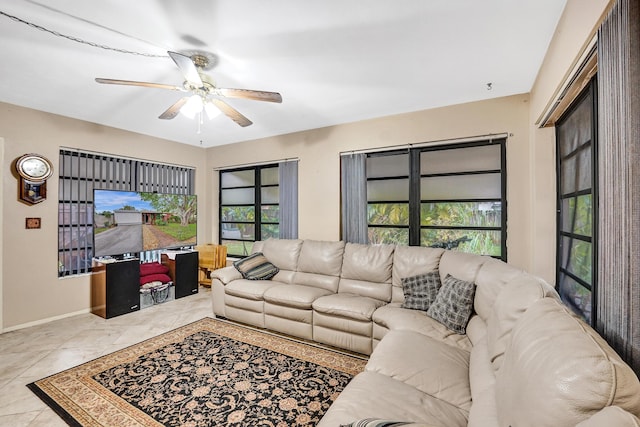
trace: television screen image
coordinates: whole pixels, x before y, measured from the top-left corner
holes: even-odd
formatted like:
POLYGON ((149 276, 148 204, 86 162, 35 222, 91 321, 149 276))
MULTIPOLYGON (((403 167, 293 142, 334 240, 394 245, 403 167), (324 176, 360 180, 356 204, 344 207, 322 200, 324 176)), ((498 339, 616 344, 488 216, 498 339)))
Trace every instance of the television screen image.
POLYGON ((135 253, 143 251, 175 248, 197 244, 197 200, 195 195, 180 195, 114 190, 94 190, 94 256, 119 255, 126 253, 135 253))

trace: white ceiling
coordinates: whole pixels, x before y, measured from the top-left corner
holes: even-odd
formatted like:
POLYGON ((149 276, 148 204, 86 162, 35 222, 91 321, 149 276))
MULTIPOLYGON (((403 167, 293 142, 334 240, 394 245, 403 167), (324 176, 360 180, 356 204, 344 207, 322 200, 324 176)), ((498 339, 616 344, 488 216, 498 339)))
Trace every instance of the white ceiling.
POLYGON ((0 15, 0 101, 184 143, 207 147, 453 104, 528 92, 531 88, 565 4, 567 0, 270 0, 111 0, 107 1, 51 0, 0 0, 0 11, 61 34, 113 48, 163 56, 167 51, 204 50, 216 54, 217 64, 210 72, 219 86, 281 92, 283 104, 236 99, 226 101, 255 123, 244 129, 223 115, 206 122, 198 135, 196 122, 181 115, 172 120, 161 120, 157 117, 184 94, 179 92, 139 87, 96 84, 94 77, 145 81, 181 85, 184 79, 170 58, 152 58, 117 52, 72 41, 0 15))

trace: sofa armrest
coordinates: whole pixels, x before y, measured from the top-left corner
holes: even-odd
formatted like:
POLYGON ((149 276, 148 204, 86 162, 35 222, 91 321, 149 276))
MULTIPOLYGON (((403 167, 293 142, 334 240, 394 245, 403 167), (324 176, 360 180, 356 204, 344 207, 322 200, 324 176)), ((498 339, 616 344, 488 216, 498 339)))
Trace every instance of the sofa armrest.
POLYGON ((242 279, 241 273, 233 266, 230 266, 215 270, 211 272, 211 279, 218 279, 221 283, 225 285, 229 283, 234 280, 242 279))

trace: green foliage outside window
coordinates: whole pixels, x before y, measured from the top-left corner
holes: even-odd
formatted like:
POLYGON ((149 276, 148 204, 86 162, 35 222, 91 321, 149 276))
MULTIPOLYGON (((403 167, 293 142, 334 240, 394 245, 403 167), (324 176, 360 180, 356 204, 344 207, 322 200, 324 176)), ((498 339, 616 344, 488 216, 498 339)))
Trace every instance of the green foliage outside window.
MULTIPOLYGON (((421 246, 432 246, 456 240, 462 240, 456 249, 466 252, 496 256, 501 256, 501 230, 473 230, 474 227, 501 227, 501 204, 497 202, 444 202, 440 203, 421 203, 421 225, 431 227, 422 229, 420 240, 421 246), (437 227, 468 227, 471 229, 450 229, 437 227)), ((408 244, 409 238, 409 203, 369 203, 368 208, 368 235, 370 243, 408 244), (380 225, 395 226, 400 227, 375 227, 380 225)))

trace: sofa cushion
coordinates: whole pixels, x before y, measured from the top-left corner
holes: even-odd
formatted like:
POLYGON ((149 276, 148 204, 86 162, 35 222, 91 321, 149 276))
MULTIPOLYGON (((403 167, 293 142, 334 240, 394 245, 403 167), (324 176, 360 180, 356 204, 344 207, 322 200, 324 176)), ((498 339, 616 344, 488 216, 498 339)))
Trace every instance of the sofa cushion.
POLYGON ((297 271, 308 273, 314 273, 331 276, 339 276, 341 272, 345 245, 345 241, 335 241, 331 242, 327 241, 304 240, 300 252, 298 260, 297 271))
POLYGON ((331 292, 321 288, 299 285, 290 285, 289 284, 271 287, 264 292, 264 300, 267 302, 284 306, 310 310, 313 302, 318 298, 322 296, 329 295, 331 292))
POLYGON ((296 271, 298 259, 303 241, 299 239, 268 239, 261 243, 262 251, 269 261, 282 270, 296 271))
POLYGON ((473 310, 473 305, 475 290, 475 286, 473 283, 458 279, 448 274, 445 278, 433 304, 428 308, 427 315, 443 324, 449 329, 460 334, 464 334, 473 310))
POLYGON ((530 306, 541 298, 550 297, 557 297, 556 291, 549 285, 541 279, 528 274, 522 274, 506 284, 498 295, 493 306, 491 314, 487 320, 487 339, 489 356, 495 370, 500 368, 505 351, 510 341, 512 329, 521 316, 530 306))
POLYGON ((263 301, 264 297, 264 294, 269 288, 283 285, 280 283, 267 280, 256 280, 238 279, 240 280, 235 280, 225 286, 225 294, 250 300, 259 301, 263 301))
POLYGON ((441 282, 439 272, 434 271, 406 278, 401 280, 404 296, 404 301, 402 305, 403 308, 427 311, 430 305, 434 302, 439 290, 441 286, 441 282))
POLYGON ((479 270, 486 261, 491 259, 490 257, 450 250, 445 250, 440 258, 439 269, 442 281, 449 274, 457 278, 471 283, 475 283, 479 270))
POLYGON ((395 246, 391 245, 367 245, 363 244, 347 243, 345 247, 344 254, 341 277, 345 279, 353 279, 358 281, 362 281, 382 283, 390 283, 391 279, 393 255, 395 246))
POLYGON ((250 280, 266 280, 271 278, 277 274, 279 270, 275 265, 268 261, 268 259, 260 252, 252 254, 245 258, 238 260, 233 263, 233 266, 242 274, 243 278, 250 280))
POLYGON ((511 341, 505 353, 503 363, 496 375, 496 397, 500 426, 535 426, 552 425, 556 427, 575 426, 608 405, 616 405, 637 415, 640 410, 640 382, 633 371, 598 334, 555 298, 543 298, 531 305, 513 328, 511 341))
POLYGON ((483 263, 478 272, 475 280, 476 290, 474 305, 474 309, 486 322, 491 313, 493 304, 497 296, 507 283, 522 275, 526 274, 524 271, 495 258, 489 258, 483 263))
POLYGON ((392 278, 393 289, 392 302, 402 302, 404 297, 401 280, 407 277, 415 276, 419 274, 430 272, 438 269, 440 259, 445 249, 431 248, 425 247, 397 245, 394 251, 393 259, 392 278))
POLYGON ((416 332, 395 330, 389 332, 377 346, 365 367, 366 371, 379 373, 410 385, 432 396, 468 411, 471 405, 471 395, 469 383, 469 352, 416 332))
POLYGON ((322 313, 365 321, 371 320, 373 313, 376 309, 384 304, 384 302, 371 298, 363 297, 358 295, 339 293, 320 297, 313 302, 312 306, 315 311, 322 313))
POLYGON ((447 329, 444 325, 428 316, 424 311, 413 310, 401 308, 399 303, 391 303, 378 308, 374 313, 372 318, 374 322, 382 328, 390 330, 404 330, 417 332, 434 338, 442 341, 446 343, 466 350, 470 350, 472 346, 468 336, 459 334, 447 329))
MULTIPOLYGON (((480 340, 475 341, 470 354, 469 365, 469 381, 472 403, 469 413, 469 427, 474 427, 497 426, 498 422, 495 392, 495 385, 496 381, 495 374, 493 367, 489 358, 487 347, 487 336, 485 332, 480 340)), ((478 315, 473 317, 468 326, 467 331, 469 331, 473 328, 478 328, 483 321, 478 315)))
POLYGON ((373 372, 363 372, 354 377, 337 398, 317 425, 317 427, 335 427, 365 418, 397 419, 410 421, 421 425, 443 427, 463 427, 467 425, 466 412, 455 406, 431 396, 409 385, 386 376, 373 372))

